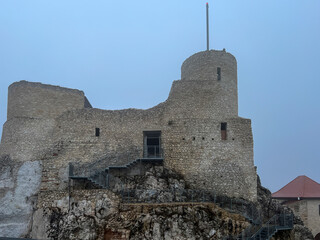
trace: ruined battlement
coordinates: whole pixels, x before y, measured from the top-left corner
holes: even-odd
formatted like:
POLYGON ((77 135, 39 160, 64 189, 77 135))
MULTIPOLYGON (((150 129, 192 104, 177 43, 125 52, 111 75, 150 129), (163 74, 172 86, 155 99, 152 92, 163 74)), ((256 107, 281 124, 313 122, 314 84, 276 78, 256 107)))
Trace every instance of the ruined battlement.
POLYGON ((55 118, 64 112, 91 106, 83 92, 79 90, 66 88, 34 82, 20 81, 21 82, 16 82, 10 85, 8 89, 8 99, 7 118, 8 120, 15 117, 40 118, 55 118))

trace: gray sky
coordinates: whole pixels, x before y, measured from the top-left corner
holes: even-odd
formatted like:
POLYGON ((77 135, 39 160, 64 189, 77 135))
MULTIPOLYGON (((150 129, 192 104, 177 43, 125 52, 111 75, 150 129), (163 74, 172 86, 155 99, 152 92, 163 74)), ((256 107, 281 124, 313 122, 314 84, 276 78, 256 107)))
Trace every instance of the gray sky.
MULTIPOLYGON (((180 66, 187 57, 206 48, 205 25, 205 1, 177 0, 145 1, 77 0, 27 0, 0 0, 0 125, 6 121, 7 87, 15 81, 24 80, 44 83, 83 90, 94 107, 103 109, 148 108, 166 100, 173 80, 180 79, 180 66)), ((319 77, 320 61, 320 0, 314 0, 240 0, 209 0, 210 10, 210 48, 220 50, 224 48, 238 59, 239 116, 252 119, 255 148, 255 162, 263 185, 275 191, 299 175, 306 175, 320 183, 320 158, 319 147, 320 127, 319 119, 320 115, 319 99, 320 81, 319 77)))

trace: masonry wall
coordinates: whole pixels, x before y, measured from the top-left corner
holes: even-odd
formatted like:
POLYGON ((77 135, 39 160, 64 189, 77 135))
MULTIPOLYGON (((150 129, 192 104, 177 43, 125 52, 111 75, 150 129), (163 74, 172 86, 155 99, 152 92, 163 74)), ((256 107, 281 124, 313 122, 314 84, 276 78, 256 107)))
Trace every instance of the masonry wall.
POLYGON ((47 169, 43 176, 44 180, 42 186, 42 190, 52 190, 57 188, 62 189, 66 187, 67 181, 67 170, 69 162, 75 163, 79 166, 97 162, 101 168, 105 168, 109 166, 121 166, 133 161, 138 158, 143 157, 143 132, 158 130, 162 131, 162 136, 165 137, 165 132, 162 127, 162 111, 160 106, 153 109, 145 110, 130 109, 117 111, 108 111, 96 109, 86 109, 68 112, 56 119, 56 127, 53 134, 54 141, 61 141, 61 148, 50 157, 43 160, 44 169, 47 169), (100 136, 95 136, 95 129, 100 128, 100 136))
POLYGON ((300 216, 306 226, 311 230, 313 235, 316 236, 319 232, 320 234, 320 208, 319 210, 320 204, 320 200, 318 199, 305 199, 298 201, 294 201, 286 203, 294 212, 296 214, 300 216))
POLYGON ((44 157, 46 153, 52 149, 56 144, 52 135, 55 127, 55 118, 65 112, 86 107, 90 107, 90 103, 85 97, 83 92, 78 90, 43 84, 24 81, 20 81, 10 85, 8 89, 8 107, 7 120, 3 127, 3 131, 1 140, 0 151, 1 155, 10 155, 12 160, 20 162, 31 160, 38 160, 44 157))
POLYGON ((231 54, 224 51, 216 51, 210 50, 196 53, 184 61, 181 68, 181 81, 176 81, 173 86, 168 100, 175 96, 174 100, 180 99, 176 103, 180 105, 183 104, 190 114, 190 109, 197 110, 203 109, 201 110, 206 113, 207 117, 212 117, 216 118, 223 117, 238 117, 238 103, 237 80, 237 63, 235 58, 231 54), (177 92, 176 85, 179 85, 178 91, 177 92), (218 74, 218 67, 220 70, 220 74, 218 74), (205 111, 210 111, 209 113, 205 111))
POLYGON ((84 93, 81 91, 73 89, 63 88, 57 86, 47 85, 39 83, 33 83, 25 81, 20 81, 10 85, 8 91, 8 99, 7 118, 8 120, 14 117, 44 118, 54 118, 58 116, 64 112, 70 110, 80 109, 84 108, 85 100, 84 93))
POLYGON ((182 119, 179 121, 174 121, 168 134, 165 144, 165 162, 167 166, 174 169, 185 176, 186 181, 194 188, 207 189, 215 190, 217 193, 232 196, 246 198, 252 200, 256 200, 256 172, 253 162, 253 145, 250 119, 233 118, 224 120, 227 124, 227 140, 221 140, 221 121, 209 119, 182 119))
POLYGON ((319 232, 320 234, 320 199, 310 200, 312 199, 309 199, 307 204, 308 206, 308 225, 307 223, 308 228, 310 228, 314 236, 316 236, 319 232))
POLYGON ((30 160, 40 160, 53 145, 52 133, 55 126, 55 119, 35 119, 23 117, 18 118, 12 118, 5 123, 3 129, 2 140, 0 146, 0 151, 1 155, 10 155, 12 160, 19 162, 24 162, 30 160))
POLYGON ((69 162, 75 162, 81 165, 102 160, 106 167, 124 165, 138 158, 143 157, 143 131, 161 131, 162 144, 166 166, 174 169, 184 175, 191 188, 203 189, 214 189, 217 193, 246 198, 256 200, 256 173, 253 163, 253 144, 251 128, 251 120, 239 118, 222 119, 228 123, 227 140, 221 140, 221 120, 205 119, 177 119, 167 112, 171 105, 167 102, 148 110, 131 109, 118 111, 107 111, 96 109, 86 109, 67 112, 56 119, 56 128, 53 135, 56 142, 61 141, 61 149, 50 158, 43 161, 45 171, 43 179, 42 190, 62 189, 66 187, 67 181, 67 170, 69 162), (95 128, 100 128, 100 137, 95 136, 95 128))

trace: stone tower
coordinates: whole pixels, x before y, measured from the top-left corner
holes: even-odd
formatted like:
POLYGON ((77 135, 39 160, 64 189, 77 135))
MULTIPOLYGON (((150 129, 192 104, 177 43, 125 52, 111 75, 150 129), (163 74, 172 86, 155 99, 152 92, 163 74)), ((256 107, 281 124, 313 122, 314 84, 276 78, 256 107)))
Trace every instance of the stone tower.
POLYGON ((222 194, 256 200, 256 171, 253 160, 253 140, 250 120, 238 117, 237 69, 236 57, 225 51, 210 50, 197 53, 185 60, 181 68, 181 80, 174 82, 167 102, 166 115, 170 116, 171 122, 170 131, 166 132, 167 136, 165 142, 165 161, 168 166, 183 174, 193 188, 212 189, 222 194))
POLYGON ((212 50, 197 53, 185 60, 181 68, 181 80, 174 83, 168 101, 175 101, 175 104, 179 106, 178 112, 184 111, 186 117, 205 118, 214 118, 216 119, 228 117, 238 117, 238 111, 237 78, 237 65, 236 60, 231 54, 224 51, 218 51, 212 50))

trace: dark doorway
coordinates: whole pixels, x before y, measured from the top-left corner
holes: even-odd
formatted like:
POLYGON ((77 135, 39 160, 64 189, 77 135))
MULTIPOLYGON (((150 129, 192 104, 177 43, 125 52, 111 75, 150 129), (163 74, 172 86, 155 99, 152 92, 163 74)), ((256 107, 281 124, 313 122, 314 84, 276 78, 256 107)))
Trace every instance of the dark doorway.
POLYGON ((144 157, 147 158, 160 158, 161 156, 161 131, 145 131, 144 134, 144 157))
POLYGON ((320 240, 320 233, 319 233, 315 236, 315 240, 320 240))

